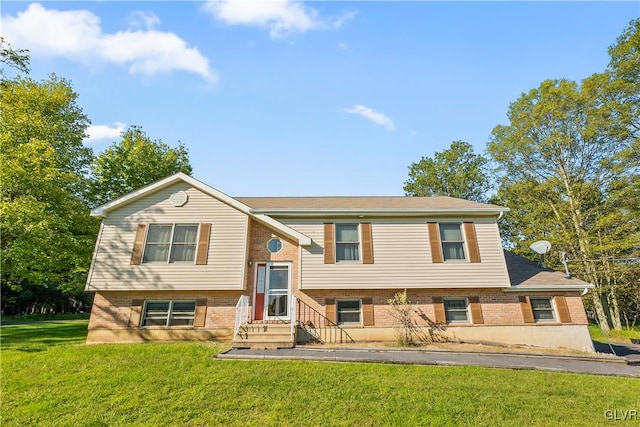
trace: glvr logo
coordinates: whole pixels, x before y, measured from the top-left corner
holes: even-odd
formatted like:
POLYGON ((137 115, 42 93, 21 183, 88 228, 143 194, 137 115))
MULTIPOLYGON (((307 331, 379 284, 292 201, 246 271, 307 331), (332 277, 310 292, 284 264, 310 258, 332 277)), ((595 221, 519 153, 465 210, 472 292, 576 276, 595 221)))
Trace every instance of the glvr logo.
POLYGON ((610 421, 623 421, 638 420, 638 413, 636 409, 630 409, 628 410, 606 410, 604 414, 606 419, 610 421))

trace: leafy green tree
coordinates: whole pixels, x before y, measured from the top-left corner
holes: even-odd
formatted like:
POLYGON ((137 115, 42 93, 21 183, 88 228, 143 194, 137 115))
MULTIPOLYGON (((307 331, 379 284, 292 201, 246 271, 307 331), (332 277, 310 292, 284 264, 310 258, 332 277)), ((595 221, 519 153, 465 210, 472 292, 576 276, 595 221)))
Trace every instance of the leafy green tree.
POLYGON ((614 45, 609 48, 610 62, 608 67, 603 75, 597 74, 586 80, 590 88, 601 87, 600 91, 593 89, 594 95, 600 95, 602 104, 609 118, 608 122, 613 133, 617 133, 619 138, 624 138, 628 140, 628 147, 619 154, 617 165, 629 172, 620 175, 620 179, 615 186, 617 202, 636 218, 640 215, 640 39, 640 18, 632 21, 614 45))
POLYGON ((607 124, 608 136, 625 142, 625 148, 619 153, 614 154, 613 165, 616 169, 616 176, 608 190, 607 199, 607 211, 602 220, 607 227, 598 237, 601 246, 601 253, 608 253, 613 257, 630 260, 627 262, 612 262, 603 259, 599 266, 606 271, 605 279, 615 298, 610 297, 607 302, 611 308, 615 328, 619 327, 618 318, 622 317, 628 325, 640 321, 640 265, 637 261, 640 254, 640 199, 640 18, 632 21, 609 49, 610 61, 606 70, 602 73, 595 74, 583 81, 583 88, 596 103, 607 124))
POLYGON ((184 145, 180 143, 177 147, 173 148, 159 140, 151 140, 140 127, 132 126, 121 134, 121 141, 115 142, 95 159, 91 167, 93 182, 93 191, 92 200, 96 205, 100 205, 175 173, 180 172, 190 175, 192 171, 188 156, 188 151, 184 145))
POLYGON ((505 234, 521 252, 534 239, 545 237, 559 250, 567 252, 569 258, 582 261, 574 266, 581 276, 596 286, 592 303, 603 328, 608 329, 607 317, 601 298, 606 297, 612 309, 610 314, 614 327, 619 327, 616 296, 612 283, 616 279, 606 267, 607 261, 621 251, 633 245, 632 224, 625 224, 623 211, 616 208, 611 195, 618 184, 633 175, 635 171, 622 161, 622 156, 630 149, 631 141, 625 131, 611 132, 625 127, 612 122, 611 107, 592 97, 591 91, 569 80, 547 80, 535 89, 524 94, 509 107, 509 125, 495 127, 487 150, 497 165, 501 180, 497 201, 516 208, 505 225, 509 229, 505 234))
POLYGON ((14 312, 36 309, 65 310, 64 304, 71 304, 84 297, 83 289, 97 232, 97 222, 88 216, 89 210, 82 197, 86 188, 86 170, 92 158, 92 151, 81 144, 89 121, 76 102, 77 96, 66 80, 53 76, 39 83, 26 77, 3 81, 0 102, 2 117, 0 124, 0 217, 3 311, 14 312), (62 297, 63 302, 35 300, 34 295, 45 295, 44 288, 62 297))
POLYGON ((15 49, 0 35, 0 61, 3 65, 0 69, 0 76, 4 82, 5 66, 13 68, 28 75, 30 59, 27 53, 28 51, 24 49, 15 49))
POLYGON ((623 33, 609 49, 610 61, 608 67, 604 72, 595 74, 584 80, 582 89, 597 107, 602 121, 607 124, 606 128, 607 136, 616 140, 624 141, 626 148, 620 152, 615 154, 616 165, 628 173, 617 173, 618 183, 610 190, 620 192, 615 195, 622 205, 640 215, 640 180, 638 173, 640 166, 640 18, 631 21, 623 33))
MULTIPOLYGON (((1 129, 3 137, 2 148, 9 150, 39 141, 51 147, 54 164, 61 174, 69 174, 63 188, 82 196, 86 190, 86 175, 93 156, 92 150, 82 144, 89 121, 77 103, 77 95, 67 80, 52 75, 48 80, 38 82, 28 78, 21 77, 4 83, 2 90, 2 118, 1 129)), ((18 192, 31 191, 31 183, 12 190, 18 192)))
POLYGON ((610 77, 610 84, 607 89, 612 95, 611 104, 624 106, 619 111, 619 119, 629 127, 629 138, 635 138, 636 155, 638 151, 638 137, 640 137, 640 18, 631 21, 629 25, 609 50, 610 62, 606 72, 610 77))
POLYGON ((441 152, 436 152, 432 158, 422 157, 420 161, 409 166, 409 179, 405 182, 404 189, 405 193, 410 196, 448 196, 481 202, 486 200, 486 194, 490 187, 487 166, 487 160, 484 156, 474 153, 471 144, 463 141, 454 141, 449 148, 441 152))

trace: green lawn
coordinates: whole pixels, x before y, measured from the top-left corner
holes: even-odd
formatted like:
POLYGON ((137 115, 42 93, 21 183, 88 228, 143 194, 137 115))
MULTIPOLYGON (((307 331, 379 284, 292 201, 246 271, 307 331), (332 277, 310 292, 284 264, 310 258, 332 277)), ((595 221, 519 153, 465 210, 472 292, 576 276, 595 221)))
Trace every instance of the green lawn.
POLYGON ((605 343, 608 342, 630 342, 630 338, 640 339, 640 325, 633 328, 618 330, 611 330, 607 336, 605 336, 599 326, 595 325, 589 325, 589 330, 592 340, 605 343))
POLYGON ((71 314, 40 314, 18 315, 3 315, 0 320, 2 325, 29 323, 44 321, 59 320, 88 320, 90 315, 89 313, 75 313, 71 314))
POLYGON ((82 344, 86 331, 86 320, 66 323, 2 326, 1 331, 2 426, 118 426, 141 425, 157 426, 262 425, 542 425, 606 425, 605 410, 640 410, 640 381, 633 379, 519 370, 504 370, 473 367, 449 367, 278 361, 220 361, 212 357, 225 346, 208 343, 153 343, 86 346, 82 344))

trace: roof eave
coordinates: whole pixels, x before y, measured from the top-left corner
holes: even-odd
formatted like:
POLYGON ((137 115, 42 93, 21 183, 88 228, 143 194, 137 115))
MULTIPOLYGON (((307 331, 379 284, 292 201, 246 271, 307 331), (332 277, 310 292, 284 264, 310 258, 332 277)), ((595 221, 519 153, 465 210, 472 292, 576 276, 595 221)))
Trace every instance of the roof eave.
POLYGON ((504 292, 538 292, 561 291, 581 291, 587 289, 593 289, 595 286, 591 284, 587 283, 579 284, 551 285, 519 285, 513 286, 503 289, 504 292))
POLYGON ((257 215, 284 216, 351 216, 419 216, 444 214, 451 215, 459 214, 466 215, 470 214, 493 215, 497 215, 509 211, 509 208, 502 208, 498 209, 490 208, 468 208, 464 209, 454 208, 428 209, 413 209, 411 208, 403 209, 306 209, 250 209, 251 213, 257 215))
POLYGON ((310 246, 312 243, 312 239, 309 237, 277 221, 266 215, 262 215, 252 214, 252 217, 257 220, 270 227, 282 232, 291 238, 297 241, 300 246, 310 246))
POLYGON ((119 208, 134 201, 142 198, 149 194, 182 181, 203 192, 222 201, 232 207, 248 215, 257 219, 296 240, 300 245, 305 246, 311 245, 311 239, 307 236, 271 218, 250 212, 250 208, 246 205, 238 201, 222 192, 183 173, 176 173, 176 174, 158 181, 115 200, 91 210, 90 214, 91 216, 103 219, 107 217, 109 211, 119 208))
POLYGON ((142 198, 151 193, 152 193, 181 181, 185 182, 199 189, 204 192, 222 199, 226 202, 245 213, 249 213, 249 207, 239 202, 227 195, 183 173, 180 172, 150 184, 121 197, 91 210, 90 215, 94 217, 105 218, 110 211, 119 208, 142 198))

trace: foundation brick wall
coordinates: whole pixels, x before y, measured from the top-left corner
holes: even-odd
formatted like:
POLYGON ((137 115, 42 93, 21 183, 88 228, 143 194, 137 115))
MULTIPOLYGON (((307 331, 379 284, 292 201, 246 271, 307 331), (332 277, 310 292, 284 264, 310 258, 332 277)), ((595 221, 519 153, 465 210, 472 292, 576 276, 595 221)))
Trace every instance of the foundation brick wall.
MULTIPOLYGON (((523 325, 524 321, 518 298, 520 294, 503 292, 499 289, 407 289, 407 296, 415 311, 415 318, 419 324, 424 325, 435 320, 433 297, 467 297, 478 296, 481 306, 485 326, 498 325, 502 326, 517 325, 523 325)), ((326 314, 325 299, 359 299, 368 297, 372 299, 374 307, 374 321, 376 327, 388 327, 397 325, 387 301, 392 298, 394 294, 403 290, 308 290, 295 292, 297 297, 321 313, 326 314)), ((566 292, 546 293, 543 296, 565 296, 573 324, 588 324, 582 301, 578 293, 566 292)), ((458 324, 451 327, 464 327, 470 324, 458 324)), ((546 326, 555 322, 544 322, 546 326)))
MULTIPOLYGON (((152 300, 207 299, 206 319, 204 328, 233 328, 235 320, 235 306, 239 297, 248 292, 235 291, 116 291, 96 293, 89 323, 89 329, 128 329, 133 299, 152 300)), ((524 325, 517 294, 503 292, 499 290, 475 289, 460 289, 440 290, 439 289, 407 290, 408 299, 415 309, 415 318, 419 324, 425 325, 435 319, 433 297, 453 296, 462 297, 479 296, 485 326, 496 325, 504 326, 513 325, 524 325)), ((337 299, 359 299, 368 297, 372 298, 374 309, 374 321, 376 327, 391 327, 397 325, 387 301, 399 290, 310 290, 303 292, 296 290, 294 295, 321 313, 326 314, 325 303, 326 298, 337 299)), ((548 296, 561 295, 565 296, 573 324, 586 325, 588 322, 580 296, 570 293, 556 293, 548 296)), ((449 325, 456 328, 470 325, 449 325)), ((247 291, 252 292, 253 287, 249 286, 247 291)), ((553 324, 545 321, 545 325, 553 324)))
POLYGON ((575 324, 588 325, 589 323, 580 293, 565 293, 567 306, 571 317, 572 323, 575 324))
POLYGON ((233 328, 235 320, 235 306, 240 296, 244 293, 240 291, 113 291, 111 292, 96 292, 94 299, 88 329, 128 329, 133 300, 192 300, 207 299, 205 329, 226 328, 233 328))

